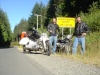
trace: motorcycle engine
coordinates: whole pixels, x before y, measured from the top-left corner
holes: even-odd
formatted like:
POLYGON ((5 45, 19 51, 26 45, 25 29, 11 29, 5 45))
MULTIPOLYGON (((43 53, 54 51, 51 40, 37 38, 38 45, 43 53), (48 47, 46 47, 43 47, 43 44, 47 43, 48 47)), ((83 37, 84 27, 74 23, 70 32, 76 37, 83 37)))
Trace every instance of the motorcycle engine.
POLYGON ((39 50, 40 46, 39 48, 39 45, 35 45, 31 48, 34 50, 39 50))
POLYGON ((64 43, 57 43, 57 47, 61 48, 64 47, 64 43))

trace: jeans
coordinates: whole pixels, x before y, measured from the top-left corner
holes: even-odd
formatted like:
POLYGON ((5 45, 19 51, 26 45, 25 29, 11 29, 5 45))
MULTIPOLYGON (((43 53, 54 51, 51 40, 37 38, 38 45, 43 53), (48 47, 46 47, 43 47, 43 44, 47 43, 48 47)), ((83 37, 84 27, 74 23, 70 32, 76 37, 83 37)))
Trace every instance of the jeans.
POLYGON ((72 53, 75 54, 76 54, 77 50, 78 43, 80 43, 81 47, 81 54, 84 54, 85 50, 85 37, 75 37, 72 49, 72 53))
POLYGON ((51 48, 53 43, 53 47, 52 52, 55 53, 56 49, 57 40, 57 36, 50 36, 49 38, 51 46, 51 48))

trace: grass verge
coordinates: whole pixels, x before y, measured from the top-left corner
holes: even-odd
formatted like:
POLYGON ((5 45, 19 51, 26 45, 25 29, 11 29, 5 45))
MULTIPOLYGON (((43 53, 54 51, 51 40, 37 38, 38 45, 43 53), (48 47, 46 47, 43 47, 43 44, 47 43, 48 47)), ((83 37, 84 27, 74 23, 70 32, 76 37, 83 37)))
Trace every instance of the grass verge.
POLYGON ((77 53, 76 55, 69 54, 67 55, 64 53, 60 53, 61 56, 64 57, 77 61, 83 62, 83 63, 95 65, 100 67, 100 33, 98 32, 94 32, 96 33, 90 33, 90 35, 87 35, 86 38, 86 51, 84 55, 81 55, 80 51, 81 49, 80 45, 78 46, 77 53))

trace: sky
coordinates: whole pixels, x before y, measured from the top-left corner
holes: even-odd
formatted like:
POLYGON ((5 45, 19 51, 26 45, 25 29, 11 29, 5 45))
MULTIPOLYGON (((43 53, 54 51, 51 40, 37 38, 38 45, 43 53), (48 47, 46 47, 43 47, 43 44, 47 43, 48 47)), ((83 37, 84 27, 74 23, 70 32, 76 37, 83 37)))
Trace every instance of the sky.
POLYGON ((0 8, 3 9, 4 12, 6 12, 11 26, 11 30, 13 31, 15 26, 20 23, 20 21, 22 18, 27 19, 29 18, 27 17, 29 17, 34 6, 36 2, 40 3, 42 1, 43 4, 46 5, 47 5, 49 0, 0 0, 0 8))

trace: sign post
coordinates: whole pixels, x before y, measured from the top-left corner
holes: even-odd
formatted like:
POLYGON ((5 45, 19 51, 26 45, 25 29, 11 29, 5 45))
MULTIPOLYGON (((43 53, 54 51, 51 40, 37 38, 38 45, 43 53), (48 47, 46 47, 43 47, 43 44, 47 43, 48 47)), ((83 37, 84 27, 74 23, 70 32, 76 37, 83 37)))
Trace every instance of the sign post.
POLYGON ((62 28, 62 40, 63 38, 63 34, 64 28, 62 28))
POLYGON ((74 28, 75 26, 75 18, 65 17, 57 17, 57 25, 58 23, 59 27, 62 27, 62 40, 63 38, 63 28, 70 28, 70 35, 71 33, 71 28, 74 28))
POLYGON ((70 29, 70 35, 71 33, 71 27, 70 29))

